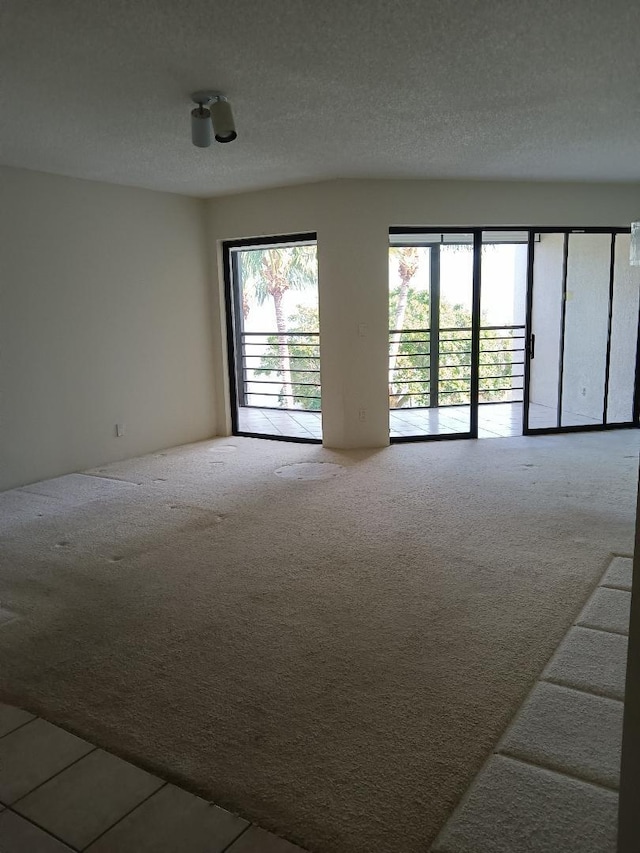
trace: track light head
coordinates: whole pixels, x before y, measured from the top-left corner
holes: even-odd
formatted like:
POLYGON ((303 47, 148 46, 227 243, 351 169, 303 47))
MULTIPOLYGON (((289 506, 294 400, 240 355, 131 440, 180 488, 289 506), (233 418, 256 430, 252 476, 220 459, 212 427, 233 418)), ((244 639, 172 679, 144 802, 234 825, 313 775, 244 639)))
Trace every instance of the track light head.
POLYGON ((230 103, 224 97, 220 97, 211 103, 210 112, 216 141, 223 143, 227 143, 233 141, 237 138, 237 134, 230 103))
POLYGON ((195 146, 205 148, 211 145, 211 126, 213 126, 214 135, 217 142, 226 143, 236 140, 237 136, 231 106, 226 97, 220 93, 206 90, 196 92, 191 95, 192 101, 198 105, 191 113, 192 141, 195 146))
POLYGON ((211 115, 210 110, 201 104, 191 111, 191 124, 192 142, 196 147, 205 148, 211 146, 211 122, 210 124, 211 115))

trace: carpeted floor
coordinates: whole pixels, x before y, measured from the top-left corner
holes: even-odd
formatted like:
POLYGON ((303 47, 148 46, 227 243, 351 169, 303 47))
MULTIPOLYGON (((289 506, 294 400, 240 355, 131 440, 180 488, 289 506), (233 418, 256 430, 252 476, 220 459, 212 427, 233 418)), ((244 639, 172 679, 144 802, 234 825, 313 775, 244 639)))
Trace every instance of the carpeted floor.
POLYGON ((0 494, 0 607, 20 617, 0 628, 0 699, 29 709, 318 853, 415 853, 425 851, 483 763, 599 579, 612 554, 632 552, 639 434, 624 432, 394 446, 382 451, 338 453, 311 446, 245 439, 219 439, 0 494), (304 466, 299 473, 288 465, 327 461, 341 467, 304 466))

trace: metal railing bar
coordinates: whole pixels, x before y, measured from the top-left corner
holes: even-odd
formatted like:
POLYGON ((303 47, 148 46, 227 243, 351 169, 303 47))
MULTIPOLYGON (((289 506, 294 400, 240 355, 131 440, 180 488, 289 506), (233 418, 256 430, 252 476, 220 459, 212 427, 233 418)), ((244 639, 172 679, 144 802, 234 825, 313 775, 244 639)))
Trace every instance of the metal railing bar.
POLYGON ((242 331, 242 337, 253 336, 312 336, 319 337, 320 332, 296 331, 280 333, 276 330, 274 331, 266 331, 256 332, 242 331))
MULTIPOLYGON (((243 346, 278 346, 278 341, 247 341, 243 341, 243 346)), ((320 347, 320 343, 305 341, 287 341, 288 345, 303 346, 318 348, 320 347)), ((274 337, 273 335, 268 337, 274 337)))
MULTIPOLYGON (((277 354, 267 356, 263 354, 263 355, 244 354, 243 357, 244 359, 249 358, 265 358, 263 357, 272 358, 278 358, 277 354)), ((317 356, 299 356, 289 355, 288 358, 291 359, 298 359, 296 360, 311 358, 317 358, 317 356)))
MULTIPOLYGON (((322 372, 318 369, 295 369, 290 372, 297 375, 309 373, 318 373, 322 372)), ((258 370, 264 370, 264 368, 260 368, 244 367, 243 365, 242 369, 245 373, 251 370, 255 371, 258 370)), ((270 373, 271 371, 270 367, 267 369, 270 373)))
MULTIPOLYGON (((248 346, 265 347, 277 347, 279 342, 252 342, 248 341, 243 343, 243 348, 248 346)), ((299 348, 303 347, 319 349, 319 344, 314 344, 299 342, 287 342, 287 346, 294 346, 299 348)))
MULTIPOLYGON (((485 330, 489 331, 510 329, 515 330, 524 330, 526 327, 522 324, 516 324, 514 325, 481 325, 480 328, 481 331, 485 330)), ((430 328, 406 328, 404 329, 389 329, 389 333, 425 333, 430 334, 430 328)), ((469 332, 473 329, 470 327, 441 327, 440 332, 452 332, 465 331, 469 332)))
MULTIPOLYGON (((268 384, 283 385, 282 380, 248 380, 245 385, 249 386, 255 384, 268 384)), ((320 388, 319 383, 313 383, 293 381, 295 382, 291 383, 297 387, 309 387, 320 388)), ((247 390, 248 393, 253 393, 248 390, 247 390)), ((260 392, 252 392, 255 393, 262 393, 260 392)))
MULTIPOLYGON (((246 392, 251 396, 262 396, 277 397, 284 396, 281 394, 276 394, 268 392, 246 392)), ((287 396, 292 396, 293 398, 304 399, 321 399, 320 396, 307 395, 295 394, 296 393, 287 396)))
POLYGON ((428 365, 424 367, 401 367, 389 368, 389 372, 403 370, 405 371, 414 370, 422 372, 430 372, 430 368, 428 365))

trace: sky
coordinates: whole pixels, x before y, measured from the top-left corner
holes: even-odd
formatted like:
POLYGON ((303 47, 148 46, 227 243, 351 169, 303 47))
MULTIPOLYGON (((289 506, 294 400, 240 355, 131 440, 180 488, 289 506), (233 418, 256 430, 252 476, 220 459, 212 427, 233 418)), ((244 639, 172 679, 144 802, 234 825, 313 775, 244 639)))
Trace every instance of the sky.
MULTIPOLYGON (((482 269, 481 311, 491 325, 524 323, 524 299, 526 284, 526 246, 519 244, 504 244, 491 247, 483 254, 482 269), (515 300, 518 304, 514 307, 513 282, 517 282, 520 299, 515 300)), ((444 246, 441 250, 441 297, 454 304, 461 304, 470 309, 472 280, 472 248, 466 246, 453 251, 444 246)), ((254 302, 245 321, 245 330, 252 332, 262 331, 271 332, 275 330, 275 311, 272 299, 268 299, 261 307, 254 302)), ((318 309, 317 288, 304 291, 289 290, 284 297, 285 316, 294 314, 298 306, 318 309)), ((429 289, 429 272, 428 249, 421 248, 421 264, 410 285, 417 290, 429 289)), ((389 287, 394 288, 400 284, 396 259, 391 256, 389 266, 389 287)))

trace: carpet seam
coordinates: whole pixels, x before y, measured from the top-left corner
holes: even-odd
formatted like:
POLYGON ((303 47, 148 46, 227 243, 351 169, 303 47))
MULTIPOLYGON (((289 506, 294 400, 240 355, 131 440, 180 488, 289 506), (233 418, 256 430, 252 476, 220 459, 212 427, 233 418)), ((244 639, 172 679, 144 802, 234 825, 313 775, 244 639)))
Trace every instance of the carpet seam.
POLYGON ((82 476, 87 476, 88 478, 103 479, 110 481, 126 483, 139 486, 142 485, 142 482, 134 481, 125 478, 106 475, 87 473, 89 472, 75 472, 82 476))

